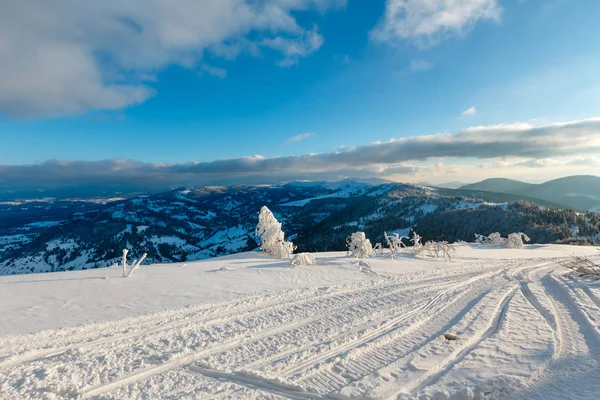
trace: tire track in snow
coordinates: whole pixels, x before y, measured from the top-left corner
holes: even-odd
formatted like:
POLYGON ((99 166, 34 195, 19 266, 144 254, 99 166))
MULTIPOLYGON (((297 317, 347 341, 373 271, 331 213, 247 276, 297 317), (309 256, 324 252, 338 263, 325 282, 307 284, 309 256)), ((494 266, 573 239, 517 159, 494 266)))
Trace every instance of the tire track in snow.
MULTIPOLYGON (((445 320, 449 320, 441 327, 436 327, 437 331, 433 334, 426 332, 414 340, 408 339, 408 346, 404 341, 399 344, 394 341, 389 345, 375 351, 374 360, 384 361, 375 370, 366 364, 367 359, 360 356, 353 360, 349 360, 343 366, 336 366, 337 372, 341 374, 347 373, 350 380, 348 385, 330 388, 334 390, 341 390, 352 385, 358 384, 357 388, 361 387, 360 382, 371 375, 378 376, 385 376, 392 371, 386 368, 407 357, 418 352, 446 332, 452 331, 452 327, 461 322, 464 317, 481 303, 488 293, 496 286, 494 282, 486 282, 487 290, 476 297, 470 299, 460 311, 450 317, 441 317, 445 320), (381 375, 377 372, 381 370, 381 375)), ((523 267, 515 267, 504 274, 505 282, 503 287, 512 287, 516 290, 518 286, 515 281, 526 279, 532 274, 551 267, 546 263, 530 265, 523 267)), ((486 303, 480 308, 485 309, 494 307, 493 303, 489 305, 486 303)), ((407 389, 398 389, 396 395, 407 389)), ((384 378, 386 382, 390 379, 384 378)))
MULTIPOLYGON (((243 316, 250 315, 254 313, 262 313, 268 309, 279 309, 289 307, 295 304, 308 303, 331 297, 335 297, 365 291, 365 287, 361 286, 357 288, 355 287, 339 292, 330 292, 315 296, 314 293, 308 293, 300 298, 295 298, 291 300, 281 300, 279 295, 275 296, 276 298, 267 302, 262 302, 257 305, 253 300, 257 297, 253 296, 241 302, 241 309, 228 309, 227 312, 219 314, 217 310, 205 316, 196 318, 192 318, 188 315, 181 316, 181 320, 154 328, 117 335, 113 337, 105 338, 84 343, 78 343, 71 345, 49 349, 15 357, 4 357, 8 360, 0 362, 0 368, 13 367, 21 363, 34 361, 59 355, 70 350, 90 348, 119 341, 126 339, 150 335, 169 330, 184 327, 191 324, 208 324, 212 322, 220 322, 232 316, 243 316)), ((373 285, 375 286, 368 286, 367 289, 381 286, 373 285)))
POLYGON ((518 289, 518 285, 516 283, 512 288, 505 292, 499 301, 495 309, 492 317, 484 330, 478 332, 473 336, 463 345, 459 347, 454 351, 444 361, 428 371, 423 377, 409 386, 389 397, 391 399, 395 399, 397 395, 408 390, 414 396, 421 390, 437 382, 449 371, 457 364, 461 361, 484 340, 496 334, 501 328, 504 320, 511 300, 518 289))
POLYGON ((577 292, 577 288, 585 295, 594 306, 600 310, 600 299, 595 295, 591 291, 585 284, 583 284, 575 278, 571 279, 568 279, 562 276, 559 276, 558 279, 565 285, 569 287, 572 291, 577 292))
POLYGON ((81 343, 39 351, 15 357, 6 357, 6 360, 0 362, 0 369, 14 367, 20 364, 58 356, 69 351, 81 349, 87 349, 128 339, 152 335, 169 330, 173 330, 195 324, 199 324, 208 325, 226 321, 230 317, 234 316, 238 317, 247 316, 254 314, 261 314, 268 310, 284 309, 296 305, 314 303, 321 300, 366 292, 370 289, 374 290, 389 287, 399 286, 397 284, 387 284, 383 285, 369 285, 365 287, 352 288, 338 292, 330 292, 319 295, 307 294, 300 299, 296 298, 292 300, 283 301, 277 298, 267 303, 261 303, 257 306, 253 302, 249 301, 242 304, 254 304, 241 310, 236 309, 220 314, 212 313, 208 315, 197 318, 191 318, 185 315, 182 320, 171 323, 154 328, 122 334, 89 342, 81 343))
MULTIPOLYGON (((249 339, 245 336, 232 340, 226 343, 219 343, 211 348, 200 350, 174 360, 166 362, 157 366, 147 367, 108 383, 99 385, 85 390, 81 394, 81 398, 89 398, 124 385, 130 384, 160 373, 189 364, 201 358, 209 356, 213 354, 223 352, 247 344, 251 342, 255 342, 276 334, 291 330, 310 323, 332 313, 344 308, 351 308, 354 304, 366 301, 363 297, 360 297, 352 302, 346 302, 330 310, 325 314, 313 315, 303 319, 292 321, 286 324, 276 326, 272 328, 263 330, 249 339)), ((406 292, 406 287, 400 287, 391 292, 384 293, 382 297, 386 297, 406 292)), ((471 279, 482 279, 488 275, 480 275, 471 279)))
POLYGON ((596 330, 578 304, 573 300, 571 291, 550 274, 541 278, 540 282, 557 313, 557 319, 562 338, 563 348, 557 360, 553 360, 542 373, 535 377, 534 383, 527 388, 517 392, 511 398, 518 399, 574 398, 600 392, 600 384, 595 380, 600 362, 600 334, 596 330), (578 382, 574 387, 573 382, 578 382))
MULTIPOLYGON (((350 374, 350 371, 356 371, 351 381, 345 382, 344 386, 338 386, 330 390, 340 390, 348 384, 357 382, 375 372, 392 364, 402 358, 423 348, 447 332, 466 315, 469 311, 475 307, 491 292, 489 288, 468 301, 464 307, 439 329, 432 334, 428 335, 424 341, 420 342, 411 343, 411 345, 400 345, 394 340, 390 344, 374 349, 374 351, 370 349, 368 354, 355 356, 346 361, 343 366, 344 370, 337 373, 339 374, 350 374), (375 368, 370 368, 364 360, 370 357, 378 357, 379 365, 375 368)), ((439 319, 439 313, 435 313, 435 318, 439 319)), ((431 321, 433 316, 424 323, 426 324, 431 321)), ((446 308, 440 311, 444 312, 446 308)), ((448 309, 452 305, 448 305, 448 309)))
MULTIPOLYGON (((552 359, 555 360, 559 358, 562 351, 563 345, 562 332, 558 321, 557 312, 551 305, 550 309, 541 304, 536 295, 531 290, 528 285, 534 283, 521 282, 521 291, 526 300, 534 307, 545 320, 547 324, 551 329, 553 333, 553 354, 552 359)), ((551 304, 545 293, 547 302, 551 304)), ((536 284, 539 288, 539 289, 543 291, 543 289, 536 284)))
POLYGON ((187 367, 188 371, 194 374, 212 378, 217 380, 234 383, 251 389, 258 390, 293 400, 324 400, 333 398, 326 395, 321 395, 317 393, 305 391, 301 388, 290 385, 286 385, 273 380, 269 380, 243 373, 229 373, 215 370, 195 365, 187 367))
POLYGON ((432 299, 427 303, 407 313, 395 318, 373 331, 357 339, 310 358, 278 373, 284 376, 292 376, 301 372, 313 365, 324 362, 356 347, 377 339, 395 330, 399 325, 413 317, 433 309, 441 300, 445 294, 464 286, 469 285, 479 280, 492 277, 505 271, 499 271, 474 277, 466 281, 450 287, 440 292, 432 299))
MULTIPOLYGON (((566 284, 562 283, 552 275, 549 275, 544 278, 544 283, 547 288, 552 287, 555 289, 549 291, 555 300, 560 302, 567 307, 571 317, 581 328, 581 332, 586 340, 586 344, 592 353, 595 353, 596 356, 600 356, 600 333, 591 322, 586 314, 577 303, 573 300, 571 291, 566 284)), ((596 357, 599 360, 600 362, 600 358, 596 357)))
MULTIPOLYGON (((318 295, 311 292, 303 295, 303 297, 290 300, 281 300, 279 294, 267 302, 260 302, 258 306, 254 300, 257 296, 253 296, 245 300, 241 299, 234 300, 240 304, 240 308, 229 308, 226 313, 219 314, 218 307, 228 305, 225 303, 216 305, 217 309, 209 314, 196 318, 192 317, 188 314, 182 316, 180 320, 153 328, 118 335, 82 343, 77 343, 66 346, 52 348, 41 351, 35 351, 21 355, 0 357, 0 369, 14 367, 20 364, 58 356, 69 351, 81 349, 87 349, 120 341, 127 339, 151 335, 166 331, 183 327, 193 324, 208 324, 221 322, 232 316, 240 316, 263 313, 266 309, 281 309, 297 304, 310 303, 327 298, 331 298, 363 292, 370 288, 403 287, 411 285, 411 282, 399 282, 372 284, 365 286, 353 287, 337 292, 333 291, 318 295)), ((434 282, 446 278, 442 276, 425 280, 419 285, 411 287, 411 289, 429 288, 448 284, 448 280, 438 283, 434 282)), ((460 278, 464 275, 472 275, 473 271, 450 278, 460 278)), ((85 341, 86 336, 82 336, 80 340, 85 341)), ((24 337, 36 336, 32 334, 24 337)))

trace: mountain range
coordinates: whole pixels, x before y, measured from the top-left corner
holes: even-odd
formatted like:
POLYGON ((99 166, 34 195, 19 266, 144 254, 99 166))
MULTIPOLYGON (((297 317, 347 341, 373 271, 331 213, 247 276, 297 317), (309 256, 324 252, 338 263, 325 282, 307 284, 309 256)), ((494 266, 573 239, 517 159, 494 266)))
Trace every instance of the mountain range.
POLYGON ((463 186, 459 189, 475 191, 482 191, 509 194, 539 199, 558 204, 564 207, 582 211, 600 211, 600 177, 588 175, 582 175, 580 176, 572 176, 561 178, 538 184, 533 184, 511 179, 497 178, 487 179, 480 182, 463 186))
POLYGON ((129 198, 98 201, 44 199, 0 202, 0 274, 43 272, 106 267, 118 262, 123 248, 129 248, 132 259, 148 253, 148 263, 177 262, 200 259, 256 249, 259 243, 254 233, 260 208, 266 204, 283 224, 286 239, 295 241, 299 252, 345 250, 347 236, 358 230, 364 231, 373 244, 385 243, 384 232, 395 232, 406 237, 414 230, 426 240, 473 241, 476 234, 524 232, 536 243, 570 242, 589 243, 600 231, 600 214, 567 210, 552 202, 520 195, 477 190, 432 188, 425 186, 375 181, 346 180, 338 182, 293 182, 281 185, 237 186, 211 186, 179 189, 129 198))

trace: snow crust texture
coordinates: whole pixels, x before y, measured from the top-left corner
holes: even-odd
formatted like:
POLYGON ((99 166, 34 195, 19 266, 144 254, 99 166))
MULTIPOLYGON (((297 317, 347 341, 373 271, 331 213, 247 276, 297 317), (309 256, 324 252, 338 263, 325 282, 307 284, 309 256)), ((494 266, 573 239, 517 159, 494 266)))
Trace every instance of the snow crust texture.
MULTIPOLYGON (((292 268, 249 255, 187 264, 170 272, 173 279, 189 280, 191 274, 207 277, 229 275, 233 282, 242 277, 255 282, 255 289, 221 301, 209 296, 200 304, 141 315, 134 309, 128 318, 90 323, 73 322, 68 326, 20 335, 18 326, 0 338, 0 399, 158 399, 162 398, 259 399, 596 399, 600 390, 600 285, 570 278, 557 262, 577 250, 566 246, 527 246, 523 249, 491 249, 475 245, 461 245, 452 263, 401 256, 394 260, 384 257, 368 259, 374 274, 361 274, 352 260, 339 253, 318 253, 316 265, 292 268), (244 267, 219 269, 221 264, 238 265, 233 262, 245 262, 244 267)), ((141 267, 130 279, 108 279, 105 285, 122 285, 123 290, 145 283, 143 290, 152 290, 145 279, 166 266, 141 267)), ((99 296, 75 281, 58 295, 67 298, 99 296)), ((19 285, 3 277, 0 285, 19 300, 19 285)), ((31 287, 35 287, 36 275, 30 275, 31 287)))

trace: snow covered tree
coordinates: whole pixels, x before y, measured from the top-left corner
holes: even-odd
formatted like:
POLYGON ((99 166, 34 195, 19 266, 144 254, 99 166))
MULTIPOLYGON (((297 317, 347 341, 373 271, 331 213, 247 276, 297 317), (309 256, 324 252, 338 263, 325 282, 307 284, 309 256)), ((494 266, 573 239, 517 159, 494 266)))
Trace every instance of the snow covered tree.
POLYGON ((414 230, 413 233, 411 240, 409 241, 413 243, 413 251, 415 251, 415 252, 423 246, 423 245, 421 242, 421 238, 414 230))
POLYGON ((500 233, 498 232, 494 232, 488 236, 488 244, 493 245, 501 246, 505 244, 506 239, 502 238, 500 233))
POLYGON ((314 265, 316 262, 315 256, 310 253, 299 253, 291 260, 290 265, 291 266, 301 266, 314 265))
POLYGON ((524 246, 524 241, 529 242, 530 238, 524 233, 520 232, 518 233, 512 233, 508 235, 508 239, 506 239, 505 246, 508 248, 518 249, 522 249, 524 246))
POLYGON ((388 235, 387 232, 383 232, 388 245, 390 249, 392 259, 395 259, 396 254, 401 251, 401 249, 405 247, 404 243, 403 243, 402 239, 410 239, 407 237, 403 236, 399 236, 398 232, 393 234, 394 235, 388 235))
POLYGON ((144 260, 147 256, 147 252, 146 254, 145 252, 139 260, 135 260, 129 269, 128 271, 129 266, 127 262, 127 255, 129 251, 128 249, 123 249, 122 261, 123 277, 130 277, 135 270, 139 268, 139 266, 144 260))
POLYGON ((481 235, 479 234, 475 234, 476 239, 475 240, 476 243, 493 245, 500 246, 504 246, 506 242, 506 239, 501 237, 501 235, 499 232, 495 232, 487 236, 481 235))
POLYGON ((281 223, 276 219, 271 211, 264 205, 259 212, 259 222, 256 229, 256 235, 261 238, 261 251, 276 258, 283 259, 291 259, 294 249, 296 248, 292 242, 287 242, 283 239, 285 235, 281 228, 281 223))
POLYGON ((353 233, 348 237, 346 241, 348 252, 352 257, 359 258, 367 258, 374 255, 373 248, 369 239, 367 239, 364 232, 359 231, 354 233, 353 233))

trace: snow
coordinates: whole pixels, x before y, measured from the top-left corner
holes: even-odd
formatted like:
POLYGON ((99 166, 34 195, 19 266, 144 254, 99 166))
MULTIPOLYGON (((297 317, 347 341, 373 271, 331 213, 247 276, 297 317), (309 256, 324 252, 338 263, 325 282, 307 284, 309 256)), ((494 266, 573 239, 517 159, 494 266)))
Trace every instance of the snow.
POLYGON ((42 227, 50 227, 62 224, 65 221, 43 221, 39 222, 35 222, 27 224, 26 226, 31 227, 37 228, 42 227))
POLYGON ((341 253, 316 253, 316 265, 289 267, 289 262, 254 252, 183 264, 143 265, 127 280, 119 268, 0 277, 0 397, 9 399, 244 398, 335 399, 363 398, 376 399, 559 399, 594 399, 600 389, 600 284, 574 279, 557 262, 574 254, 600 257, 595 248, 552 245, 527 245, 522 249, 460 244, 453 262, 417 258, 407 255, 371 257, 363 266, 341 253), (443 334, 455 335, 457 340, 446 340, 443 334))

